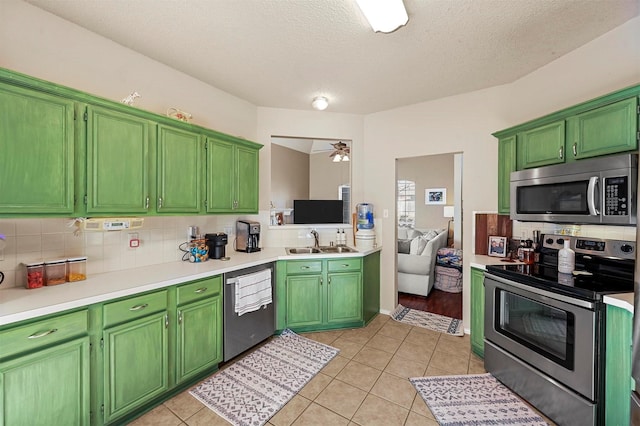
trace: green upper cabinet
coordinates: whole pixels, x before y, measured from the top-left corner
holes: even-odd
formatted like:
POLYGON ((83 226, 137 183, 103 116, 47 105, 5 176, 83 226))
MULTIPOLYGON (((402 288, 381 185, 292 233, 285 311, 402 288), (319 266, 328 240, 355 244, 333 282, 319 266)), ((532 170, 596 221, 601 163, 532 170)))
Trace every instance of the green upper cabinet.
POLYGON ((239 145, 233 142, 209 137, 207 141, 206 206, 207 213, 257 213, 258 209, 259 180, 259 157, 258 148, 239 145))
POLYGON ((74 210, 74 101, 6 84, 0 82, 0 214, 12 214, 71 215, 74 210))
POLYGON ((200 213, 202 206, 202 166, 203 142, 199 134, 158 124, 157 153, 157 183, 156 212, 161 213, 200 213))
POLYGON ((561 163, 565 162, 565 122, 563 120, 518 133, 517 138, 517 170, 561 163))
POLYGON ((149 168, 149 151, 151 122, 128 114, 100 107, 88 106, 87 114, 87 214, 146 214, 150 208, 149 168))
POLYGON ((638 143, 637 135, 638 127, 638 98, 634 97, 583 113, 567 119, 567 138, 568 160, 579 159, 633 150, 637 149, 638 143))
POLYGON ((499 161, 498 164, 498 212, 501 214, 509 214, 510 210, 510 173, 516 170, 516 135, 499 139, 498 154, 499 161))

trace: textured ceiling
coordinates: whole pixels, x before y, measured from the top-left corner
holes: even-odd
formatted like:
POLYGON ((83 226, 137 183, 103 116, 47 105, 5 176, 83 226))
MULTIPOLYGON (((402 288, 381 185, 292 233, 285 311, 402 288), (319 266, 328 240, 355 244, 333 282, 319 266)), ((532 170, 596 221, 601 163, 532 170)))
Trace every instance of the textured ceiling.
POLYGON ((258 106, 311 110, 310 99, 319 94, 330 99, 329 111, 365 114, 512 82, 622 24, 640 13, 640 0, 404 0, 409 17, 408 24, 391 34, 373 33, 353 0, 26 0, 32 4, 258 106))

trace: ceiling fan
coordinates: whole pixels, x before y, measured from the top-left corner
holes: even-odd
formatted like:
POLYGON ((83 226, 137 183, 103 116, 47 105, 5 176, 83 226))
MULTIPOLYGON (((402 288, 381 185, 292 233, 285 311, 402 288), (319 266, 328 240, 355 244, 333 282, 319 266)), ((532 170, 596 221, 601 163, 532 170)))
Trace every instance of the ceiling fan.
POLYGON ((341 142, 336 142, 338 143, 331 144, 335 150, 328 157, 333 158, 333 162, 350 161, 349 154, 350 156, 350 149, 345 143, 341 142))

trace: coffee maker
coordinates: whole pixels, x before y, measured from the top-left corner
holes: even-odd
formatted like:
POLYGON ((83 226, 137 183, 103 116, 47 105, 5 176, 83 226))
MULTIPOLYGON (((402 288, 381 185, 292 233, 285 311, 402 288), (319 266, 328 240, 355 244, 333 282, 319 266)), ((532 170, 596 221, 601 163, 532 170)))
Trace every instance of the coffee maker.
POLYGON ((221 259, 225 258, 225 253, 226 245, 228 241, 228 236, 224 233, 214 233, 212 234, 205 234, 205 238, 208 248, 209 258, 214 259, 221 259))
POLYGON ((260 224, 259 222, 244 220, 240 220, 236 222, 236 250, 249 253, 260 251, 259 245, 260 233, 260 224))

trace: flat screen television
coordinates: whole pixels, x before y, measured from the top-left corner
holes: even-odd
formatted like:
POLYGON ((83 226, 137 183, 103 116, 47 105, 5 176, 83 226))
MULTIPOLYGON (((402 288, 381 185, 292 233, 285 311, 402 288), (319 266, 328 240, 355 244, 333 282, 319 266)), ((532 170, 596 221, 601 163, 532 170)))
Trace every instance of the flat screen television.
POLYGON ((293 224, 324 224, 343 223, 343 200, 294 200, 293 224))

